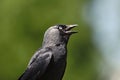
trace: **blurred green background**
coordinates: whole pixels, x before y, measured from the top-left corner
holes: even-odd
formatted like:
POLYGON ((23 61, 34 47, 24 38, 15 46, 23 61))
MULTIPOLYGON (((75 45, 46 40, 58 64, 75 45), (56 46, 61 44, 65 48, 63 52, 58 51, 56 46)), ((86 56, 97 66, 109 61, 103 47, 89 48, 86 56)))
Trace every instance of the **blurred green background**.
POLYGON ((23 73, 31 57, 38 48, 41 47, 43 36, 46 29, 56 24, 77 24, 79 25, 76 29, 79 33, 72 36, 69 42, 68 47, 68 62, 66 71, 63 80, 97 80, 98 74, 96 67, 97 63, 95 62, 99 61, 100 56, 98 51, 93 45, 91 37, 92 31, 88 25, 82 19, 82 10, 84 3, 89 1, 91 0, 49 0, 51 1, 45 0, 0 0, 0 80, 17 80, 19 76, 23 73))

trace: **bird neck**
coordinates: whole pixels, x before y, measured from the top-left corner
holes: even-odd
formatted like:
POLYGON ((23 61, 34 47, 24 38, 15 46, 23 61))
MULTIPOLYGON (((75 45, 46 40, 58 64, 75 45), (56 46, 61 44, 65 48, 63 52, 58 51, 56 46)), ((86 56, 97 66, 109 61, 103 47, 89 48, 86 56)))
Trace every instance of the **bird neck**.
POLYGON ((66 47, 67 45, 67 43, 63 42, 58 42, 46 41, 48 42, 43 42, 42 46, 45 47, 57 47, 61 46, 66 47))
POLYGON ((68 36, 66 35, 67 36, 57 35, 48 35, 47 32, 44 36, 43 42, 42 45, 44 47, 48 47, 53 46, 58 47, 56 46, 60 47, 59 46, 67 47, 67 45, 69 38, 69 34, 68 36))

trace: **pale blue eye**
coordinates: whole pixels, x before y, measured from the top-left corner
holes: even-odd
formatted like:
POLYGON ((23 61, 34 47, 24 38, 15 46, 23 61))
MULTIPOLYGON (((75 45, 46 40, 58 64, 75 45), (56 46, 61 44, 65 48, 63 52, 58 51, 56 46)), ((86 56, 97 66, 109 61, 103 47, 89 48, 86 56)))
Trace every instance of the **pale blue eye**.
POLYGON ((61 30, 64 28, 60 27, 58 28, 61 30))
POLYGON ((58 29, 60 29, 61 30, 66 28, 66 25, 58 25, 58 29))

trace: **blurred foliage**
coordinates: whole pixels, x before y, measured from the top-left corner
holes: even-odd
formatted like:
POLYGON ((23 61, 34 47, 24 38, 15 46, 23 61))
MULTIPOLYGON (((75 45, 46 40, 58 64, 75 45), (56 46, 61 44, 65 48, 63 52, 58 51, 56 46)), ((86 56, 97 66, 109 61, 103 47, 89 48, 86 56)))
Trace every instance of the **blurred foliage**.
POLYGON ((95 63, 94 59, 98 59, 99 54, 96 54, 96 52, 91 40, 91 29, 82 20, 82 7, 87 0, 49 0, 51 1, 45 0, 0 0, 0 64, 1 62, 0 69, 0 80, 17 80, 17 79, 23 72, 25 70, 29 60, 35 51, 41 46, 43 35, 46 29, 51 26, 57 24, 76 24, 80 25, 76 29, 79 33, 72 36, 69 42, 68 47, 68 63, 66 71, 63 80, 96 80, 97 74, 96 68, 95 67, 95 63))

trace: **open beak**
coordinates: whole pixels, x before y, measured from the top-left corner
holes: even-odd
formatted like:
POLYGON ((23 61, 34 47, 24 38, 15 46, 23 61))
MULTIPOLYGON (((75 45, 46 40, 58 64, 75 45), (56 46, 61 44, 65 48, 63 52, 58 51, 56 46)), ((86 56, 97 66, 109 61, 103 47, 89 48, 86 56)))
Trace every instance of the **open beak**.
POLYGON ((74 25, 65 25, 67 26, 66 31, 67 34, 73 34, 78 32, 75 31, 71 31, 71 29, 78 26, 77 24, 72 24, 74 25))

